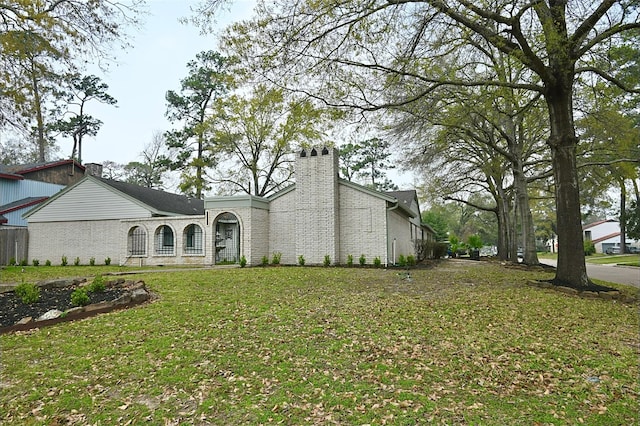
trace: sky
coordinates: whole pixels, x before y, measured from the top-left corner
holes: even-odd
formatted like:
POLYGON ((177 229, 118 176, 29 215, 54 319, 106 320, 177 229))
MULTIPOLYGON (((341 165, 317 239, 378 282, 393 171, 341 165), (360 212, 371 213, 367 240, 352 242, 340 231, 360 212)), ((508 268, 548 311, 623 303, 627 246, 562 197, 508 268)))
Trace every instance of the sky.
MULTIPOLYGON (((187 63, 195 58, 197 53, 208 50, 218 50, 216 34, 201 35, 199 29, 193 25, 178 22, 179 18, 193 16, 190 8, 200 3, 195 0, 148 0, 148 12, 140 29, 130 31, 132 47, 116 54, 117 61, 106 74, 97 69, 88 71, 95 74, 109 86, 107 92, 118 101, 116 106, 92 102, 87 107, 87 113, 101 120, 103 124, 96 137, 83 139, 82 158, 83 163, 103 163, 107 161, 123 164, 141 160, 140 154, 152 140, 155 133, 160 133, 173 128, 165 117, 166 107, 165 95, 167 90, 180 90, 180 80, 187 76, 187 63)), ((233 22, 251 18, 255 0, 234 0, 228 10, 222 10, 217 19, 219 32, 233 22)), ((413 186, 410 175, 394 168, 386 174, 403 189, 413 186)), ((71 155, 72 141, 68 138, 57 140, 61 149, 60 156, 67 158, 71 155)))
MULTIPOLYGON (((148 0, 148 13, 140 30, 130 30, 133 47, 116 54, 118 64, 112 65, 106 75, 95 69, 88 72, 95 74, 109 86, 107 92, 117 100, 117 105, 113 106, 92 102, 87 106, 87 112, 104 122, 96 137, 83 140, 82 153, 82 163, 112 161, 123 164, 140 160, 139 155, 157 132, 162 133, 172 127, 165 117, 166 107, 165 95, 167 90, 180 90, 180 80, 187 76, 187 63, 195 58, 197 53, 208 50, 217 50, 217 40, 215 35, 201 35, 198 27, 179 23, 178 18, 191 16, 190 6, 194 6, 199 2, 191 0, 148 0)), ((251 18, 254 0, 235 0, 230 11, 223 11, 218 20, 220 29, 237 20, 251 18)), ((70 156, 73 142, 69 138, 59 140, 63 158, 70 156)))

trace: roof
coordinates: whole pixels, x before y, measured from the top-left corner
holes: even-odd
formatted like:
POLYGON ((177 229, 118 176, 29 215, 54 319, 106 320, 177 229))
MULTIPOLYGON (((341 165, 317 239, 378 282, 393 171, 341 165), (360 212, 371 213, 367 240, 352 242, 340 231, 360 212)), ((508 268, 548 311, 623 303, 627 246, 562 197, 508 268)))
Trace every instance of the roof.
POLYGON ((410 206, 417 197, 417 192, 414 190, 404 190, 400 191, 389 191, 384 193, 395 198, 400 202, 410 206))
POLYGON ((618 222, 617 220, 611 219, 605 219, 607 220, 602 220, 591 223, 583 226, 583 230, 584 230, 603 224, 603 223, 618 222))
POLYGON ((3 166, 4 172, 20 175, 28 173, 35 172, 41 170, 74 163, 75 166, 83 170, 85 169, 85 166, 72 159, 67 159, 63 160, 58 160, 54 161, 33 163, 14 165, 7 166, 3 166))
POLYGON ((621 233, 622 232, 615 232, 610 234, 609 234, 591 241, 595 244, 612 238, 619 237, 621 233))
POLYGON ((87 178, 98 180, 118 191, 127 195, 139 201, 155 210, 159 213, 172 213, 182 215, 204 215, 204 201, 199 199, 171 193, 160 190, 148 188, 120 181, 89 176, 87 178))
POLYGON ((35 197, 29 197, 14 201, 10 203, 4 205, 0 205, 0 214, 8 213, 14 211, 33 206, 42 202, 49 198, 48 196, 37 196, 35 197))

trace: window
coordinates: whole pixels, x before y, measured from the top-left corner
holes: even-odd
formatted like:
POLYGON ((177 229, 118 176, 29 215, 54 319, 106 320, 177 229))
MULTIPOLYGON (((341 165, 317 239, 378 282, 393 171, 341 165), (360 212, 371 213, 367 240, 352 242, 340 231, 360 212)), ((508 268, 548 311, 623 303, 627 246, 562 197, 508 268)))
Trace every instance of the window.
POLYGON ((135 226, 129 230, 128 237, 128 256, 142 256, 146 255, 146 232, 143 228, 139 226, 135 226))
POLYGON ((184 233, 184 252, 187 254, 203 254, 203 235, 202 228, 195 224, 190 224, 185 228, 184 233))
POLYGON ((592 234, 590 230, 586 230, 588 231, 585 231, 585 240, 590 240, 588 241, 592 240, 592 234))
POLYGON ((163 225, 156 230, 155 241, 155 253, 169 255, 174 253, 174 236, 173 231, 168 225, 163 225))

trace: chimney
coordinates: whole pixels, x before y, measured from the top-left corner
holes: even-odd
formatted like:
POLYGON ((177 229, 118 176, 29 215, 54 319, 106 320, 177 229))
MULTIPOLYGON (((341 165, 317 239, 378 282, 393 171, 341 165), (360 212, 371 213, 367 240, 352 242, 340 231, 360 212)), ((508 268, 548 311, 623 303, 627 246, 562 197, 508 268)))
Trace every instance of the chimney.
POLYGON ((84 163, 85 169, 85 175, 90 175, 101 178, 102 176, 103 169, 103 165, 102 164, 94 163, 86 163, 85 165, 84 163))

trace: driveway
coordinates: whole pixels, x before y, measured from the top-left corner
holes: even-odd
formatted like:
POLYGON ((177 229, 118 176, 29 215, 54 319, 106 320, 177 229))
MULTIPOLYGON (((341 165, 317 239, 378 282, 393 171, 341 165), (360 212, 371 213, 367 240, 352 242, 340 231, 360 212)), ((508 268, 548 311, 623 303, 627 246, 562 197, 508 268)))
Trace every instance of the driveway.
MULTIPOLYGON (((611 264, 604 265, 596 264, 591 264, 587 262, 586 265, 589 277, 605 281, 634 286, 640 288, 640 268, 634 267, 619 266, 611 264)), ((553 266, 557 266, 557 261, 554 259, 540 259, 541 263, 553 266)))

